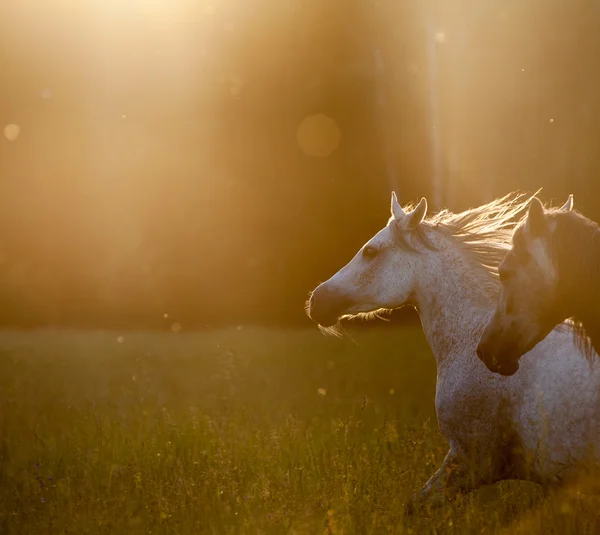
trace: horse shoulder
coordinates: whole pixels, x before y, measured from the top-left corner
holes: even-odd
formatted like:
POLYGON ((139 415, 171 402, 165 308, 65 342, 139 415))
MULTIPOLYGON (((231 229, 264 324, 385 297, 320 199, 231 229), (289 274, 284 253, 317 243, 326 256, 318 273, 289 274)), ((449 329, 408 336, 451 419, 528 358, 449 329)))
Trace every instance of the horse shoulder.
POLYGON ((439 374, 436 391, 436 410, 440 427, 445 436, 461 434, 466 435, 471 439, 478 437, 482 440, 487 440, 493 434, 497 424, 498 407, 502 402, 504 393, 499 381, 489 373, 467 365, 465 357, 457 358, 456 360, 439 374))

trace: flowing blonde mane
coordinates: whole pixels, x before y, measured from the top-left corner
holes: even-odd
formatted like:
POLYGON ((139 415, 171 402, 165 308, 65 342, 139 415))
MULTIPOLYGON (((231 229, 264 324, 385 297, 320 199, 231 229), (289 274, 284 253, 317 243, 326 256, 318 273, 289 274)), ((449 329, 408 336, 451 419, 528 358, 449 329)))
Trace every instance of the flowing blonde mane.
MULTIPOLYGON (((533 195, 513 192, 480 206, 458 213, 453 213, 445 209, 428 217, 415 229, 408 233, 401 231, 396 232, 395 236, 401 247, 416 252, 420 249, 414 246, 418 245, 430 249, 435 249, 431 239, 432 231, 436 231, 457 244, 474 269, 484 274, 486 291, 492 298, 497 295, 499 284, 498 267, 505 255, 511 248, 511 239, 514 231, 526 217, 527 208, 533 195)), ((414 209, 414 205, 408 205, 403 208, 406 213, 414 209)))
POLYGON ((511 240, 514 230, 525 218, 529 202, 533 196, 520 193, 511 193, 481 206, 469 209, 460 213, 454 213, 444 210, 425 219, 422 224, 423 228, 418 234, 418 238, 428 247, 432 247, 427 237, 426 229, 435 230, 452 239, 461 247, 467 259, 471 260, 474 267, 483 268, 487 276, 486 288, 495 295, 499 286, 498 266, 511 247, 511 240))

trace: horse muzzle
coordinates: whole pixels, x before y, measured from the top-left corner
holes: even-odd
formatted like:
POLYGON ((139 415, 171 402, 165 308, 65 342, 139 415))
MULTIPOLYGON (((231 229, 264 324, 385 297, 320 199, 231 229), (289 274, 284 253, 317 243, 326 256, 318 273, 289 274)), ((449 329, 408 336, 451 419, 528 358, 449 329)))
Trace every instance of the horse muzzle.
POLYGON ((507 358, 498 358, 498 356, 487 348, 485 342, 481 341, 479 344, 476 351, 478 357, 492 373, 496 373, 505 376, 512 376, 519 370, 519 359, 507 358))
POLYGON ((330 327, 336 325, 340 317, 344 314, 348 307, 349 301, 340 291, 330 285, 323 283, 316 288, 312 293, 308 303, 308 307, 307 311, 310 318, 323 327, 330 327))

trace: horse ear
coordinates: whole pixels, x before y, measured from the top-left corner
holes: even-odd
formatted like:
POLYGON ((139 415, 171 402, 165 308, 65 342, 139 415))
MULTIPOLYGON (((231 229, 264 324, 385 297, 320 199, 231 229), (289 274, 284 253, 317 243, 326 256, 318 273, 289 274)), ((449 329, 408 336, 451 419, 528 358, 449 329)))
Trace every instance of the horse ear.
POLYGON ((573 199, 573 194, 570 194, 566 202, 560 209, 561 210, 559 211, 568 212, 572 211, 574 202, 573 199))
POLYGON ((392 192, 391 207, 391 213, 394 219, 401 219, 406 215, 399 202, 398 201, 395 191, 392 192))
POLYGON ((530 202, 525 228, 527 232, 534 236, 538 236, 544 233, 546 226, 544 207, 541 202, 537 197, 533 197, 530 202))
POLYGON ((406 214, 407 221, 406 222, 406 228, 415 228, 421 223, 425 216, 427 212, 427 200, 423 197, 414 210, 406 214))

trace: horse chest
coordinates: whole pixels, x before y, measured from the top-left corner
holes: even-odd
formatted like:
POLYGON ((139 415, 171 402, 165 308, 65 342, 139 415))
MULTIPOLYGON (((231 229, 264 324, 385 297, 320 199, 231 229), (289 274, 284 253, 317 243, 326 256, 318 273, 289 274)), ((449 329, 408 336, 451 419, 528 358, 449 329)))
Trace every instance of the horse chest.
POLYGON ((484 381, 476 375, 471 376, 447 370, 444 374, 438 376, 435 401, 439 427, 441 431, 448 440, 474 440, 486 442, 493 440, 493 436, 498 427, 499 412, 498 408, 500 400, 498 393, 492 391, 484 381))

